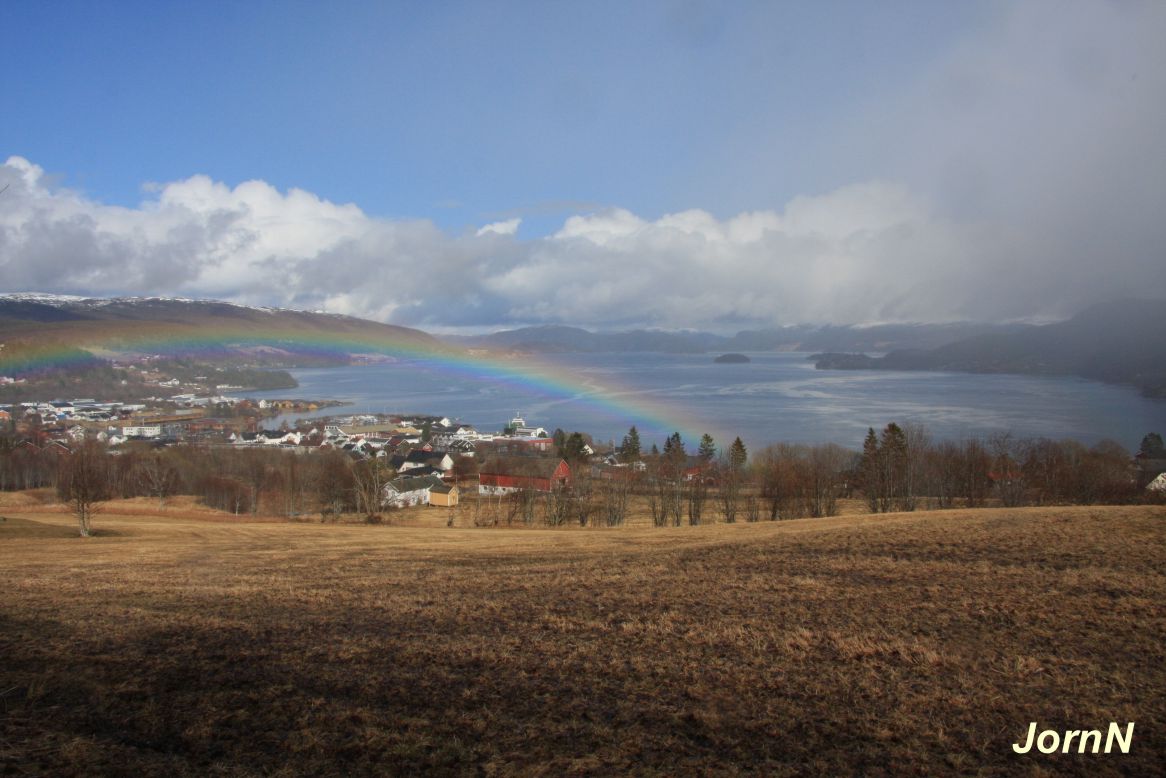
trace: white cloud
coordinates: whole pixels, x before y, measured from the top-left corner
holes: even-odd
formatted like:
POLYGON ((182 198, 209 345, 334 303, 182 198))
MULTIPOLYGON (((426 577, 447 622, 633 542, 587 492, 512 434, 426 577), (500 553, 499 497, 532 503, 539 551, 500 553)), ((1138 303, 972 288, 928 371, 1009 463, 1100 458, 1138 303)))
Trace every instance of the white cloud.
POLYGON ((621 209, 609 209, 599 213, 586 216, 573 216, 568 218, 563 227, 553 236, 558 239, 584 239, 598 245, 605 245, 633 236, 645 226, 645 222, 627 210, 621 209))
POLYGON ((522 221, 522 218, 512 218, 507 220, 491 223, 482 227, 476 232, 476 236, 480 237, 491 234, 511 236, 515 235, 522 221))
MULTIPOLYGON (((1047 237, 1009 221, 957 220, 938 214, 927 198, 889 181, 869 181, 792 199, 783 209, 747 212, 723 219, 695 208, 649 220, 621 208, 570 216, 557 232, 542 238, 514 240, 519 219, 488 225, 472 235, 450 235, 426 220, 386 220, 369 217, 354 205, 338 205, 301 190, 282 192, 259 180, 232 187, 200 175, 154 187, 138 208, 110 206, 50 184, 42 168, 15 156, 0 168, 0 187, 9 183, 0 212, 0 269, 7 291, 40 290, 79 294, 167 294, 316 309, 438 329, 541 322, 566 322, 598 326, 725 327, 790 323, 1007 318, 1072 312, 1059 307, 1083 288, 1073 274, 1049 274, 1057 258, 1047 256, 1047 237)), ((1166 294, 1162 277, 1124 276, 1118 263, 1086 278, 1094 297, 1131 289, 1146 294, 1166 294)))

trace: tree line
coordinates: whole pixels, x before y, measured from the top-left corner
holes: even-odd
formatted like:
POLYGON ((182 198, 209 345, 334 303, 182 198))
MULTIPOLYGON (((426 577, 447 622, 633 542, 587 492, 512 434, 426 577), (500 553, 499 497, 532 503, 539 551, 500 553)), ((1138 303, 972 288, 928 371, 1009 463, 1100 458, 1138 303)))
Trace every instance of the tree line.
MULTIPOLYGON (((562 434, 559 452, 573 465, 570 488, 549 494, 523 490, 504 497, 476 499, 464 507, 475 525, 620 526, 640 510, 658 527, 832 516, 840 511, 842 500, 861 499, 869 513, 969 507, 1142 502, 1163 496, 1145 490, 1150 472, 1133 467, 1130 453, 1112 440, 1087 446, 1077 441, 999 435, 935 441, 923 425, 890 423, 878 432, 869 428, 859 452, 833 444, 773 444, 750 455, 739 437, 724 450, 705 434, 692 455, 678 432, 645 453, 637 428, 632 427, 615 450, 619 466, 593 466, 582 445, 591 441, 580 433, 562 434)), ((240 515, 331 516, 357 513, 376 518, 380 513, 383 490, 395 474, 382 457, 358 461, 339 450, 322 449, 305 456, 276 449, 179 446, 159 448, 136 443, 109 450, 96 441, 40 447, 20 444, 11 436, 0 436, 0 490, 51 488, 72 507, 85 533, 96 505, 111 498, 152 497, 162 507, 171 495, 192 495, 210 507, 240 515)), ((1152 432, 1141 441, 1140 461, 1166 460, 1161 437, 1152 432)), ((454 475, 470 478, 476 470, 473 460, 459 458, 454 475)))
MULTIPOLYGON (((761 449, 746 463, 746 450, 739 438, 719 456, 708 434, 702 438, 695 464, 688 459, 679 433, 672 434, 662 449, 642 454, 638 433, 633 426, 620 447, 621 459, 645 463, 638 491, 646 496, 654 525, 699 524, 706 520, 747 521, 833 516, 839 512, 841 499, 861 498, 870 513, 968 507, 1145 502, 1162 498, 1144 489, 1154 472, 1136 468, 1129 452, 1111 439, 1089 446, 1072 439, 1024 438, 1005 433, 959 440, 934 440, 924 425, 891 423, 877 433, 870 427, 859 452, 834 444, 774 444, 761 449)), ((1160 436, 1153 432, 1145 437, 1138 453, 1141 461, 1166 459, 1160 436)))

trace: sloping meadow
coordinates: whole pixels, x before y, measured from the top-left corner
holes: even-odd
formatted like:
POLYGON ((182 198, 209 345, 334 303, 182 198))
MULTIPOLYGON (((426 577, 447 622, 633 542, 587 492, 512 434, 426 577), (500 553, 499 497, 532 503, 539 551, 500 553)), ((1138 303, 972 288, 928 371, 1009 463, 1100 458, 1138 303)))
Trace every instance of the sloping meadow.
POLYGON ((0 523, 0 656, 0 766, 9 773, 214 775, 752 773, 779 775, 1015 773, 1154 774, 1166 760, 1166 511, 1160 508, 1067 508, 958 511, 655 530, 484 530, 206 522, 185 518, 103 515, 98 538, 67 538, 68 517, 39 514, 0 523), (1036 721, 1039 730, 1099 729, 1136 722, 1129 754, 1015 754, 1012 747, 1036 721))

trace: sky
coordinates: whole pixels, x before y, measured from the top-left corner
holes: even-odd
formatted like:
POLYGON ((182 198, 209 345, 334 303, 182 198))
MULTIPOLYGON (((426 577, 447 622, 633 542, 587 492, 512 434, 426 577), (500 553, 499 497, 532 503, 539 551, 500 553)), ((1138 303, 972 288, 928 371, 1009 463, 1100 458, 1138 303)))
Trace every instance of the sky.
POLYGON ((706 329, 720 331, 801 323, 1050 319, 1120 296, 1166 297, 1166 4, 1159 2, 705 2, 573 3, 13 2, 0 4, 0 257, 0 291, 195 297, 344 313, 440 332, 479 331, 535 324, 706 329))

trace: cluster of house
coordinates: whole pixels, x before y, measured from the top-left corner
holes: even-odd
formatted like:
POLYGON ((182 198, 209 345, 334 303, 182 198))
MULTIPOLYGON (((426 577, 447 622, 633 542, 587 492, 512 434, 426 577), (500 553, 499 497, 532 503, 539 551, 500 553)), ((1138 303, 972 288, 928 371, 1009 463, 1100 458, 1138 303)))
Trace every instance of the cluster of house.
MULTIPOLYGON (((479 472, 479 495, 501 496, 522 491, 548 493, 569 485, 571 477, 570 465, 559 457, 523 456, 488 460, 479 472)), ((399 475, 384 487, 382 504, 388 507, 404 507, 418 505, 426 505, 452 507, 458 505, 459 493, 457 485, 436 474, 414 475, 411 470, 404 475, 399 475)))
POLYGON ((148 398, 144 403, 102 402, 87 398, 0 404, 0 425, 39 444, 55 441, 67 444, 89 438, 115 446, 133 440, 145 440, 166 443, 192 442, 209 443, 221 442, 221 437, 229 432, 255 431, 264 412, 268 413, 317 411, 321 405, 309 400, 258 400, 216 395, 179 394, 164 398, 148 398), (217 410, 229 414, 224 418, 210 415, 217 410))
POLYGON ((31 419, 34 415, 42 424, 51 423, 93 421, 97 422, 115 420, 127 418, 146 409, 145 404, 117 403, 105 403, 90 399, 75 399, 71 400, 37 401, 0 406, 5 419, 11 418, 12 412, 19 408, 24 418, 31 419))
MULTIPOLYGON (((118 445, 130 439, 161 437, 166 431, 161 416, 148 417, 148 405, 138 403, 98 402, 92 399, 26 402, 0 406, 0 424, 7 428, 14 428, 17 433, 38 443, 55 442, 69 444, 93 437, 111 445, 118 445)), ((177 416, 171 414, 171 421, 183 420, 180 411, 177 416)))
POLYGON ((392 418, 388 424, 375 417, 354 417, 308 430, 287 430, 232 433, 226 438, 233 447, 267 446, 304 453, 320 449, 340 450, 355 460, 382 459, 397 475, 383 488, 384 507, 405 507, 419 505, 456 506, 460 495, 454 471, 458 458, 469 457, 475 459, 481 495, 500 495, 524 490, 548 492, 566 485, 571 477, 568 463, 552 454, 555 443, 544 428, 527 425, 521 417, 513 418, 504 433, 482 433, 470 425, 444 417, 392 418))
MULTIPOLYGON (((401 417, 353 416, 308 429, 240 429, 239 420, 210 418, 195 410, 181 408, 165 412, 150 410, 144 404, 108 403, 80 400, 20 404, 18 432, 24 445, 66 453, 84 439, 97 439, 113 447, 135 440, 161 445, 196 442, 207 445, 228 445, 234 448, 267 447, 304 454, 323 449, 339 450, 356 461, 378 458, 397 474, 383 489, 384 507, 423 505, 455 506, 460 495, 454 471, 458 458, 472 457, 479 475, 479 492, 491 496, 526 490, 546 492, 568 484, 571 473, 566 462, 554 455, 554 440, 543 427, 529 425, 517 415, 502 433, 482 433, 469 424, 438 416, 401 417)), ((0 407, 0 421, 11 427, 14 407, 0 407)))

